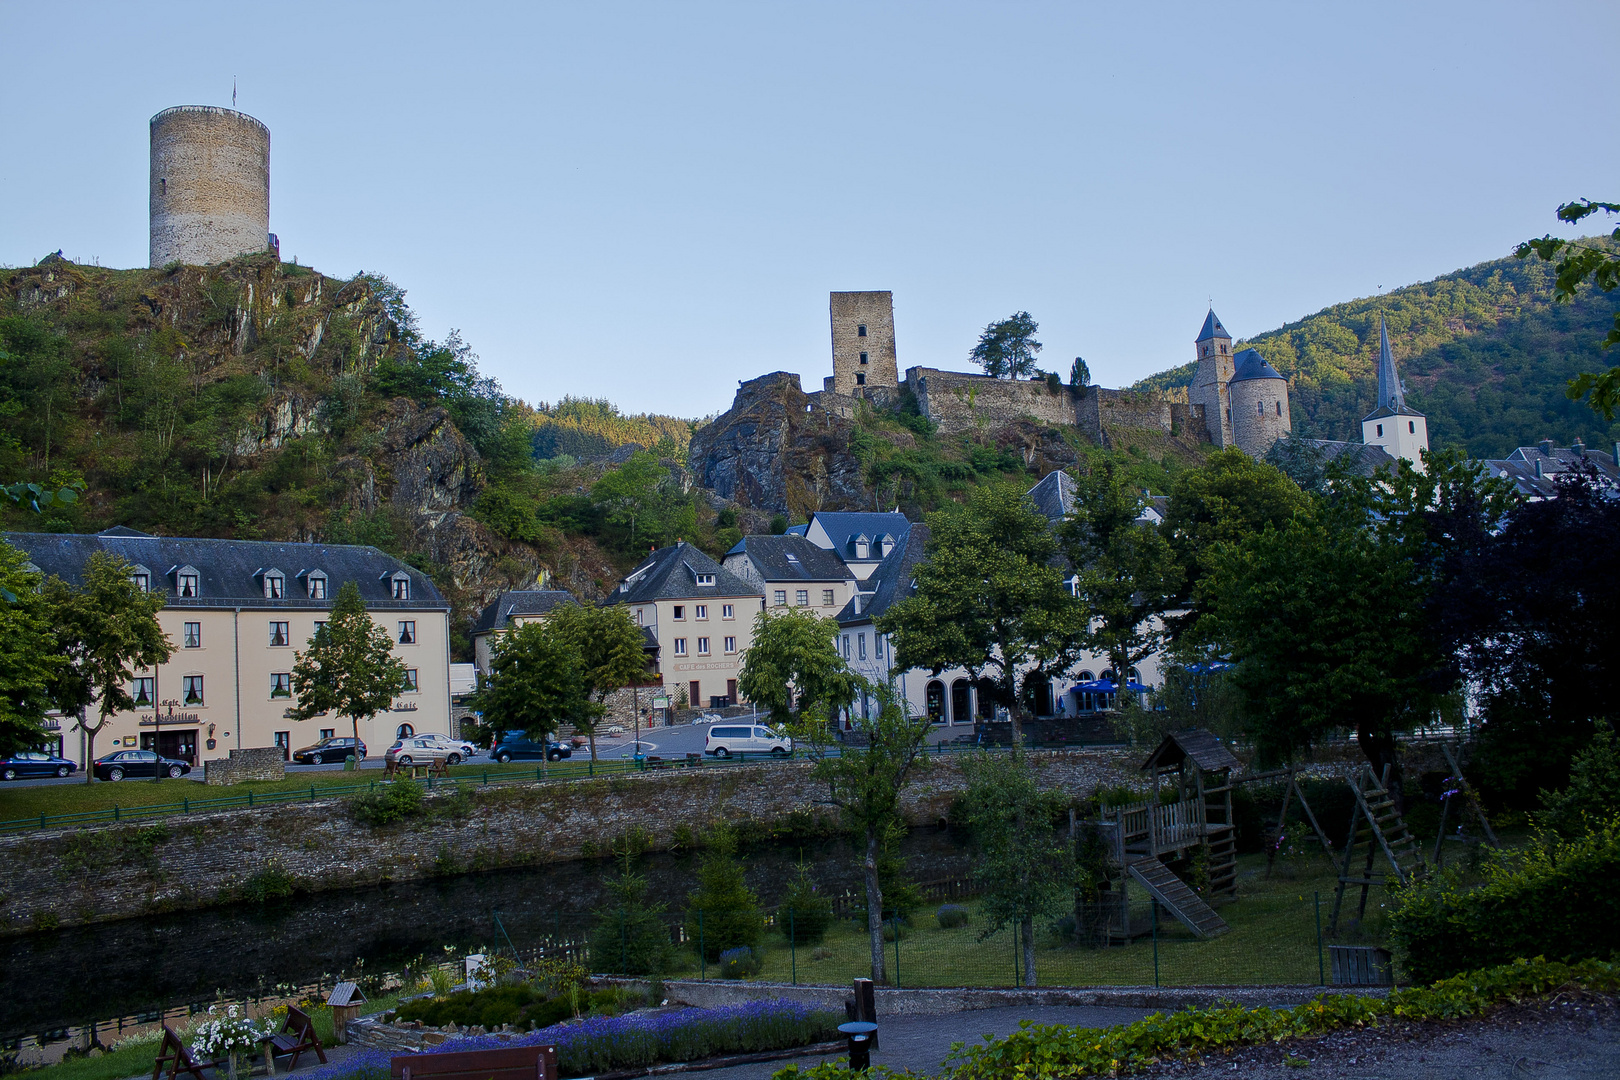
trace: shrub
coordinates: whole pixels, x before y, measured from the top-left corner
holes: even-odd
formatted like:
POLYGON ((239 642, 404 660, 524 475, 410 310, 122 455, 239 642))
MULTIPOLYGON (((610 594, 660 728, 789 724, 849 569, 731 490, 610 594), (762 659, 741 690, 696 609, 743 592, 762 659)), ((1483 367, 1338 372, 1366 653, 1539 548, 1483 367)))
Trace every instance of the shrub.
POLYGON ((720 977, 727 979, 739 979, 748 978, 758 974, 762 967, 762 960, 753 949, 745 946, 727 950, 720 954, 720 977))
POLYGON ((728 833, 718 832, 709 838, 710 849, 701 864, 698 873, 698 887, 690 893, 686 922, 688 938, 695 943, 700 943, 706 959, 716 961, 722 952, 741 946, 757 949, 763 930, 763 917, 755 895, 746 885, 742 865, 734 854, 734 842, 728 833))
MULTIPOLYGON (((1589 960, 1569 965, 1537 959, 1473 972, 1427 986, 1397 991, 1386 999, 1325 994, 1292 1009, 1248 1008, 1222 1004, 1169 1014, 1155 1013, 1136 1023, 1103 1029, 1022 1023, 1018 1032, 979 1045, 957 1043, 946 1063, 955 1080, 997 1080, 1009 1076, 1117 1076, 1136 1072, 1154 1063, 1228 1052, 1239 1046, 1270 1043, 1374 1024, 1389 1016, 1418 1021, 1455 1019, 1478 1015, 1501 1003, 1576 989, 1609 994, 1620 988, 1620 965, 1589 960)), ((777 1072, 772 1080, 829 1080, 819 1066, 802 1072, 795 1067, 777 1072)))
POLYGON ((787 892, 778 913, 778 923, 784 935, 795 945, 815 945, 822 941, 834 918, 834 911, 831 899, 819 893, 810 875, 808 865, 800 864, 797 877, 787 892))
POLYGON ((421 786, 412 781, 398 780, 382 784, 374 791, 358 796, 351 800, 351 812, 358 822, 376 827, 421 816, 424 812, 421 786))
MULTIPOLYGON (((417 999, 400 1005, 395 1016, 402 1021, 421 1021, 425 1026, 442 1027, 452 1022, 461 1027, 480 1026, 491 1030, 507 1023, 519 1028, 552 1026, 574 1015, 574 1005, 568 995, 548 996, 530 984, 491 987, 477 991, 458 991, 437 999, 417 999)), ((610 988, 579 995, 579 1009, 602 1015, 614 1013, 628 1003, 620 991, 610 988)))
POLYGON ((969 913, 967 908, 961 905, 953 904, 944 904, 936 911, 936 919, 940 929, 953 929, 967 926, 969 922, 969 913))
POLYGON ((662 906, 646 900, 647 882, 645 877, 632 872, 627 854, 620 878, 607 883, 612 902, 598 912, 589 939, 589 953, 594 969, 600 972, 630 975, 658 975, 670 969, 673 957, 673 944, 662 906))
POLYGON ((1611 885, 1620 875, 1620 818, 1615 818, 1572 842, 1548 839, 1516 855, 1496 855, 1486 867, 1484 884, 1465 889, 1455 869, 1439 873, 1403 889, 1391 918, 1391 935, 1414 982, 1424 982, 1526 956, 1550 956, 1561 960, 1608 956, 1620 949, 1620 900, 1611 885))

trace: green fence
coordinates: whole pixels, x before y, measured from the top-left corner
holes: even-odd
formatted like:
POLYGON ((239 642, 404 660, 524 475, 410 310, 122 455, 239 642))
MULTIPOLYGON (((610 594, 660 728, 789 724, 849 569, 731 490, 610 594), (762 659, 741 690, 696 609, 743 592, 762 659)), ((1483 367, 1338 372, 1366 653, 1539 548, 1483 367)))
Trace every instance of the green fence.
MULTIPOLYGON (((1034 922, 1035 985, 1058 987, 1118 986, 1324 985, 1330 973, 1321 925, 1319 895, 1245 898, 1235 910, 1230 932, 1201 941, 1144 896, 1133 913, 1132 939, 1082 941, 1088 914, 1081 912, 1081 934, 1076 937, 1074 916, 1042 917, 1034 922)), ((699 911, 663 917, 673 948, 673 964, 661 974, 669 978, 719 979, 739 976, 751 981, 837 986, 872 975, 871 939, 864 915, 836 919, 818 941, 803 941, 791 907, 766 912, 763 929, 750 957, 728 963, 716 955, 734 942, 713 940, 709 929, 735 920, 699 911)), ((1026 986, 1024 943, 1015 926, 987 933, 978 903, 966 899, 952 906, 966 911, 966 925, 943 927, 936 906, 884 923, 886 980, 899 988, 1026 986)), ((530 956, 568 955, 598 974, 648 975, 636 929, 646 923, 624 912, 558 914, 556 934, 530 956)))

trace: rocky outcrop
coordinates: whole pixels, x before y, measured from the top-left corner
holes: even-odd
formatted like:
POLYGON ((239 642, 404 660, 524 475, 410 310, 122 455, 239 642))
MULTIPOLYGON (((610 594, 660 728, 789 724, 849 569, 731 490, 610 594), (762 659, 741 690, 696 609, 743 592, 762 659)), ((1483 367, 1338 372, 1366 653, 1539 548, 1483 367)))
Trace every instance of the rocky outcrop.
POLYGON ((804 515, 817 510, 871 509, 871 496, 865 484, 860 463, 850 450, 851 421, 814 405, 795 373, 777 372, 740 384, 732 408, 692 436, 688 460, 694 482, 743 507, 804 515))

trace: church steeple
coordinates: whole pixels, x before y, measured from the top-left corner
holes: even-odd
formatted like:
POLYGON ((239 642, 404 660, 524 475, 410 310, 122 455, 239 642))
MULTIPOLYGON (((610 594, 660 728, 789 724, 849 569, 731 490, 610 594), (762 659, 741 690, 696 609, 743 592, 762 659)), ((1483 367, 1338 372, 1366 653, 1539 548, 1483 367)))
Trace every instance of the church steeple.
POLYGON ((1380 355, 1377 374, 1378 382, 1378 393, 1377 404, 1378 408, 1387 408, 1397 413, 1405 412, 1404 387, 1397 373, 1384 318, 1380 315, 1380 355))
POLYGON ((1195 341, 1196 369, 1189 390, 1189 404, 1204 408, 1204 420, 1212 441, 1218 448, 1233 445, 1232 415, 1229 401, 1228 384, 1234 372, 1231 336, 1211 308, 1195 341))

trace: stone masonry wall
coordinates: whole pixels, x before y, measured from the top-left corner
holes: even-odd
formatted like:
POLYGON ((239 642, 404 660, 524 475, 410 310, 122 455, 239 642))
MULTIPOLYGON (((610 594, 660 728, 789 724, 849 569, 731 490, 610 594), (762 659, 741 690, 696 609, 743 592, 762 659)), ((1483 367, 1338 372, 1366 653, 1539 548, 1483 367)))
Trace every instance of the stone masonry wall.
MULTIPOLYGON (((163 819, 152 823, 21 833, 0 837, 0 935, 229 903, 248 879, 266 873, 289 876, 297 889, 314 892, 443 874, 445 852, 455 853, 470 870, 568 861, 601 850, 632 829, 645 830, 656 850, 671 847, 680 828, 698 830, 719 822, 776 822, 795 814, 831 816, 824 785, 813 779, 808 761, 721 768, 676 769, 604 779, 472 788, 468 799, 437 792, 427 797, 428 815, 380 828, 356 823, 345 799, 163 819)), ((1098 786, 1140 782, 1134 757, 1122 751, 1061 751, 1032 754, 1043 785, 1087 796, 1098 786)), ((904 794, 903 811, 913 825, 939 822, 965 784, 958 758, 931 758, 904 794)))
POLYGON ((158 113, 150 123, 150 267, 158 268, 174 260, 191 266, 224 262, 239 255, 264 251, 268 246, 270 133, 263 123, 235 110, 206 106, 181 106, 158 113))
POLYGON ((1048 425, 1076 426, 1076 395, 1065 385, 1054 395, 1045 381, 1009 380, 914 366, 906 371, 906 383, 916 398, 921 412, 938 425, 941 434, 953 434, 975 430, 982 427, 993 429, 1029 416, 1048 425))
POLYGON ((279 781, 285 778, 285 760, 281 748, 273 746, 257 748, 232 749, 227 759, 211 759, 204 762, 205 784, 213 786, 227 786, 248 781, 279 781))

